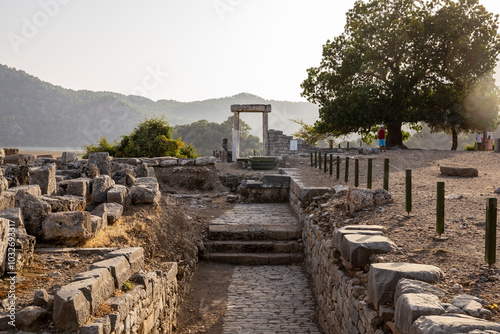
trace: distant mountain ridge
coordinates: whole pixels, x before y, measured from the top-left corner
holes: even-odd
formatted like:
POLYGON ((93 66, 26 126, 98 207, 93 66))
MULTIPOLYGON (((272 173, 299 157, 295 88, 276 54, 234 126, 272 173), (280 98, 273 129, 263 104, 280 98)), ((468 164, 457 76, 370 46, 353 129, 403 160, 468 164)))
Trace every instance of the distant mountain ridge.
MULTIPOLYGON (((171 100, 153 101, 147 98, 110 92, 96 92, 85 90, 76 91, 47 83, 23 71, 0 65, 0 147, 15 146, 58 147, 80 147, 97 141, 101 135, 111 140, 118 139, 122 135, 130 133, 136 125, 147 117, 162 116, 172 125, 187 124, 201 119, 221 123, 231 115, 230 104, 272 104, 272 111, 269 118, 269 127, 281 130, 290 135, 300 127, 290 119, 302 119, 308 123, 313 123, 318 117, 318 107, 310 103, 267 100, 251 94, 244 93, 229 97, 190 102, 182 102, 171 100)), ((253 129, 252 133, 261 135, 262 118, 249 117, 247 120, 243 114, 242 117, 253 129)))

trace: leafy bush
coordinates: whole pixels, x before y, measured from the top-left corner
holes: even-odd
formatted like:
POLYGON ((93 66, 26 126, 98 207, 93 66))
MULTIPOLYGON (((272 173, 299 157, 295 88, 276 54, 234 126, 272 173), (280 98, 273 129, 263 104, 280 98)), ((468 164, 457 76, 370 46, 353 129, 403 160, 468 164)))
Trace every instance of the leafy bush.
POLYGON ((100 137, 96 144, 92 144, 88 145, 85 146, 85 153, 83 156, 84 160, 88 158, 89 153, 100 152, 108 152, 110 156, 114 156, 116 153, 117 147, 117 143, 116 141, 112 144, 111 145, 105 137, 100 137))
POLYGON ((477 144, 476 142, 472 142, 474 143, 470 145, 464 144, 463 147, 465 151, 476 151, 477 149, 477 144))
POLYGON ((121 157, 156 157, 167 156, 195 158, 197 154, 193 146, 189 145, 185 147, 185 144, 180 137, 176 141, 172 137, 172 129, 168 123, 162 118, 153 117, 142 122, 128 135, 124 135, 119 143, 112 145, 102 136, 95 145, 89 145, 85 147, 86 151, 85 156, 88 157, 88 153, 95 152, 109 152, 110 156, 121 157))

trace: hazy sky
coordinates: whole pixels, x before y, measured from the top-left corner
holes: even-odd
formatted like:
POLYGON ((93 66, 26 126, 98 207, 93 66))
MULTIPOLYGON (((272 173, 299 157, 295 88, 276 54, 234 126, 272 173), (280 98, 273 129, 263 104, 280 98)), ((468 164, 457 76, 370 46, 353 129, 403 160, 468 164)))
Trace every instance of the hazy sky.
MULTIPOLYGON (((300 84, 306 77, 306 69, 319 64, 323 44, 342 32, 345 21, 345 12, 353 6, 354 0, 169 0, 0 0, 0 63, 23 70, 45 81, 68 88, 110 91, 145 96, 154 100, 163 99, 190 101, 228 96, 243 92, 255 94, 268 99, 302 101, 300 84)), ((479 0, 490 11, 500 15, 500 0, 479 0)))

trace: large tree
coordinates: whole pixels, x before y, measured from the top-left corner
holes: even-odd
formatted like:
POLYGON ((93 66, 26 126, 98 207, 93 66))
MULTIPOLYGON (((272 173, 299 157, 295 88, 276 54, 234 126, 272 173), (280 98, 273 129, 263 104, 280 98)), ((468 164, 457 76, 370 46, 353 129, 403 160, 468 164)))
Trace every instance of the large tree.
MULTIPOLYGON (((437 98, 444 91, 443 84, 450 84, 450 79, 443 79, 442 64, 446 54, 443 50, 443 40, 447 39, 447 32, 457 30, 457 26, 449 25, 447 29, 436 29, 436 22, 444 23, 446 19, 436 20, 437 15, 443 16, 442 9, 449 6, 454 2, 437 0, 429 2, 409 0, 373 0, 368 2, 357 1, 354 6, 347 14, 347 20, 343 34, 326 43, 323 48, 323 56, 320 66, 308 69, 308 78, 302 83, 303 95, 310 101, 320 105, 320 119, 315 126, 320 130, 339 134, 346 134, 354 132, 367 133, 376 124, 386 124, 388 129, 387 146, 402 146, 401 127, 403 123, 427 122, 436 120, 436 103, 447 104, 437 98)), ((491 37, 486 43, 470 52, 478 52, 477 59, 483 62, 477 66, 493 68, 496 62, 489 56, 482 58, 480 53, 498 56, 497 17, 482 15, 475 21, 470 31, 478 31, 491 37)), ((486 11, 473 0, 459 0, 473 8, 481 8, 468 14, 472 16, 486 11)), ((454 96, 452 100, 463 101, 462 96, 454 96)), ((467 49, 461 48, 459 53, 468 53, 467 49)), ((457 13, 447 13, 452 16, 457 13)))

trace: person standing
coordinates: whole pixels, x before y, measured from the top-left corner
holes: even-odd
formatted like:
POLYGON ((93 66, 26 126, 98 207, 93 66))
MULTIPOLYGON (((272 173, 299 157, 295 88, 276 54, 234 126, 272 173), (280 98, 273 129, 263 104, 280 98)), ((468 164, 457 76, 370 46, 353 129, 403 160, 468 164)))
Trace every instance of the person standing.
POLYGON ((476 150, 477 150, 481 151, 482 149, 482 142, 483 136, 481 132, 482 131, 478 131, 476 135, 476 150))
POLYGON ((378 135, 379 147, 380 151, 386 151, 386 132, 383 125, 381 125, 378 131, 378 135))

